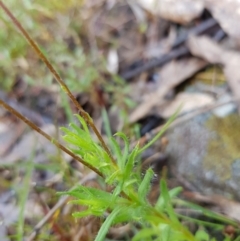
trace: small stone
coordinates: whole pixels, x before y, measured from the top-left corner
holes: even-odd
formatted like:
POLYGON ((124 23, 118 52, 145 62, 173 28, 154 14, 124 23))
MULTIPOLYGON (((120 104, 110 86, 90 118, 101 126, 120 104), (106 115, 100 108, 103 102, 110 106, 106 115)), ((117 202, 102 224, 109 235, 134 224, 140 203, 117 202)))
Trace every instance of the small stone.
POLYGON ((198 188, 200 192, 207 194, 217 194, 234 197, 240 200, 240 146, 240 118, 238 114, 234 113, 221 118, 209 113, 200 115, 189 121, 168 131, 167 136, 169 143, 166 150, 169 160, 170 166, 173 165, 181 175, 198 188))

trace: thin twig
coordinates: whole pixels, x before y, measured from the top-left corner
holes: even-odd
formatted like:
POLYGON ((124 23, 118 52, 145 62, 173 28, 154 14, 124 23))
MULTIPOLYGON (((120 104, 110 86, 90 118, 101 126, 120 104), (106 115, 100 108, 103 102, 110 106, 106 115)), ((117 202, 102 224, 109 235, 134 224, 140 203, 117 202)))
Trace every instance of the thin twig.
POLYGON ((58 73, 53 66, 42 52, 36 43, 30 36, 27 32, 23 27, 19 21, 15 18, 11 12, 2 1, 0 1, 0 5, 5 12, 8 16, 13 22, 14 24, 19 30, 27 40, 32 47, 40 58, 45 64, 52 74, 63 90, 69 97, 77 108, 79 112, 94 132, 99 140, 101 144, 111 159, 111 160, 115 166, 117 164, 116 163, 109 149, 103 139, 100 133, 96 127, 94 123, 86 111, 83 110, 83 109, 71 92, 58 73))
POLYGON ((95 167, 91 165, 78 156, 73 153, 62 145, 55 139, 53 138, 43 131, 32 122, 29 120, 16 110, 10 106, 0 99, 0 106, 1 104, 4 108, 24 122, 33 129, 37 132, 43 136, 59 148, 66 153, 81 163, 86 166, 90 169, 98 174, 98 175, 103 177, 103 174, 95 167))
POLYGON ((159 67, 165 64, 173 59, 178 58, 184 56, 190 52, 186 46, 182 46, 180 47, 175 49, 157 59, 152 59, 142 66, 136 68, 132 70, 126 72, 122 74, 121 75, 122 78, 127 80, 132 78, 146 71, 148 71, 154 68, 159 67))
MULTIPOLYGON (((59 199, 59 200, 55 205, 44 217, 34 228, 34 230, 27 239, 27 241, 32 241, 39 233, 39 232, 47 222, 51 219, 55 212, 63 206, 67 201, 69 197, 70 196, 64 196, 59 199)), ((75 188, 78 185, 82 185, 88 181, 93 179, 96 178, 96 174, 93 172, 91 172, 86 176, 75 186, 74 186, 71 190, 75 188)))
POLYGON ((172 47, 173 49, 168 53, 156 59, 153 59, 143 65, 131 70, 127 71, 126 72, 121 74, 122 78, 127 79, 125 80, 130 79, 142 73, 143 72, 148 71, 154 68, 159 67, 165 64, 173 59, 181 57, 189 53, 188 47, 184 46, 179 46, 181 45, 188 39, 189 35, 193 34, 195 35, 199 35, 216 26, 217 26, 217 21, 213 19, 209 19, 207 20, 196 27, 190 30, 186 35, 182 36, 181 36, 173 43, 172 47))
POLYGON ((177 38, 171 47, 174 48, 178 47, 179 46, 185 42, 188 38, 189 36, 193 34, 194 35, 198 35, 202 34, 211 29, 214 27, 216 27, 218 24, 216 20, 212 18, 211 18, 204 21, 195 27, 191 28, 187 33, 183 34, 178 37, 177 38))

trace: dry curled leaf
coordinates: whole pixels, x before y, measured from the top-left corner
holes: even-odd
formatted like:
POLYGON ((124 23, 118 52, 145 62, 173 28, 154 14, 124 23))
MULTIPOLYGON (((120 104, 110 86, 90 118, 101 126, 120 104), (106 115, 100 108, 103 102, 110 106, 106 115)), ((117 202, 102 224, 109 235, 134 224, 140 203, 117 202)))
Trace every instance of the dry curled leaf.
POLYGON ((187 23, 198 17, 199 17, 203 10, 204 6, 203 2, 201 1, 193 0, 195 1, 189 0, 180 0, 182 1, 176 0, 161 0, 163 1, 159 1, 159 12, 160 16, 168 20, 182 24, 187 23))
POLYGON ((240 70, 239 66, 240 60, 240 53, 238 52, 230 51, 225 49, 219 44, 213 40, 208 37, 204 36, 201 37, 191 36, 188 41, 188 46, 192 54, 196 56, 200 57, 206 60, 211 63, 215 63, 224 65, 223 70, 225 75, 233 94, 236 99, 240 99, 240 70))
POLYGON ((163 118, 168 118, 172 116, 181 105, 182 107, 179 114, 182 114, 196 109, 199 108, 210 105, 214 103, 214 98, 209 95, 201 93, 183 93, 185 92, 178 94, 174 100, 170 102, 166 105, 164 107, 161 111, 161 116, 165 117, 163 118))
POLYGON ((163 18, 171 21, 183 24, 187 23, 198 17, 202 12, 204 7, 204 3, 202 1, 198 0, 193 0, 195 1, 189 0, 163 0, 159 1, 155 0, 138 0, 139 4, 146 9, 152 13, 158 15, 163 18))
POLYGON ((185 80, 190 77, 198 71, 206 66, 208 64, 204 61, 200 60, 196 58, 187 58, 189 59, 184 59, 177 61, 173 61, 167 64, 163 67, 159 73, 161 79, 158 87, 156 91, 154 91, 145 98, 142 104, 139 105, 131 114, 129 118, 130 122, 135 122, 150 113, 153 107, 158 106, 164 103, 164 97, 174 88, 185 80))
POLYGON ((237 38, 235 39, 240 39, 240 30, 239 26, 240 20, 240 1, 238 0, 220 0, 222 1, 216 0, 205 0, 205 7, 211 12, 213 16, 219 23, 224 31, 230 35, 232 37, 237 38))

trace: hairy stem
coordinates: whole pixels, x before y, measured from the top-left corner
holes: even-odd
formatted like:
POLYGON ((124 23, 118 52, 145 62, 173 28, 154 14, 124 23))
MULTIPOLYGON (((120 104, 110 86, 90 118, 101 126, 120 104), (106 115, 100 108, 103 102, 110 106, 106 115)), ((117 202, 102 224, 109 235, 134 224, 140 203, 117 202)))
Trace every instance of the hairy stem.
POLYGON ((45 64, 61 87, 64 91, 69 97, 72 101, 78 110, 81 115, 85 120, 94 132, 99 140, 101 144, 111 159, 114 165, 116 165, 116 163, 109 149, 103 139, 100 133, 86 111, 85 112, 79 103, 75 98, 71 92, 58 73, 53 66, 42 52, 36 43, 30 36, 27 32, 23 27, 19 21, 15 18, 11 12, 2 1, 0 1, 0 5, 1 7, 13 22, 14 24, 27 40, 39 57, 45 64))

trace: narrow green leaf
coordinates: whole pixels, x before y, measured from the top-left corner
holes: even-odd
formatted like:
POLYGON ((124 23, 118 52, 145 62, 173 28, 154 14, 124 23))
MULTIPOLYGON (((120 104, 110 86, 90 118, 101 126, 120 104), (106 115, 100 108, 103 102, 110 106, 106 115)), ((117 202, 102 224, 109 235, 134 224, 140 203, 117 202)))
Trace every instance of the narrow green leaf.
POLYGON ((171 116, 167 122, 159 132, 152 140, 139 150, 139 153, 141 153, 147 149, 154 143, 158 140, 160 136, 162 136, 164 132, 168 129, 172 122, 174 121, 180 110, 180 106, 175 113, 171 116))
MULTIPOLYGON (((159 229, 159 240, 164 241, 172 241, 170 238, 171 227, 168 225, 164 224, 160 224, 159 227, 160 231, 159 229)), ((180 239, 178 240, 180 241, 180 239)))
POLYGON ((64 132, 66 135, 69 135, 76 134, 67 128, 65 127, 60 127, 60 130, 64 132))
POLYGON ((113 195, 113 201, 112 201, 113 203, 118 195, 119 197, 119 195, 121 192, 123 188, 123 182, 122 182, 118 184, 114 190, 113 195))
POLYGON ((225 216, 222 215, 209 210, 206 208, 204 208, 196 204, 188 202, 187 201, 178 199, 179 200, 174 200, 178 205, 187 206, 185 207, 191 208, 200 212, 205 216, 209 217, 216 220, 215 222, 216 224, 216 221, 230 224, 234 226, 238 227, 238 223, 235 221, 230 219, 225 216))
MULTIPOLYGON (((90 136, 90 133, 87 125, 85 119, 84 121, 83 117, 77 114, 74 115, 78 118, 78 119, 80 123, 81 123, 83 128, 86 133, 90 136)), ((89 118, 91 119, 90 115, 89 118)))
POLYGON ((112 162, 109 156, 106 152, 107 151, 103 150, 100 152, 99 153, 102 159, 102 162, 107 162, 105 163, 111 164, 112 167, 112 162))
POLYGON ((176 214, 172 206, 171 202, 171 198, 170 198, 166 182, 164 179, 161 179, 160 183, 161 189, 161 195, 162 195, 164 199, 165 209, 167 212, 170 218, 174 223, 179 224, 180 224, 176 214))
MULTIPOLYGON (((170 190, 169 191, 170 199, 172 199, 177 196, 182 192, 182 187, 177 187, 175 188, 174 188, 170 190)), ((163 211, 164 207, 164 199, 162 195, 160 195, 155 205, 155 208, 160 211, 163 211)))
POLYGON ((81 218, 90 216, 90 215, 99 217, 103 216, 103 215, 106 210, 105 208, 104 210, 98 209, 94 210, 89 208, 89 209, 79 212, 75 212, 71 215, 76 218, 81 218))
POLYGON ((218 224, 216 221, 214 222, 203 221, 196 218, 193 218, 179 214, 177 214, 179 218, 184 219, 182 220, 186 220, 190 222, 195 223, 199 225, 207 227, 211 227, 211 228, 220 230, 224 228, 224 224, 218 224))
POLYGON ((111 214, 110 214, 102 225, 95 239, 95 241, 103 241, 108 231, 111 226, 111 225, 116 217, 118 215, 122 208, 120 207, 118 207, 112 211, 111 214))
POLYGON ((196 232, 195 237, 196 239, 200 241, 209 241, 209 237, 210 238, 208 234, 209 233, 205 233, 207 232, 201 229, 200 229, 196 232))
MULTIPOLYGON (((85 157, 83 156, 87 153, 86 152, 82 150, 79 148, 80 149, 69 148, 73 153, 78 155, 82 157, 85 157)), ((86 159, 85 161, 87 161, 86 159)))
POLYGON ((140 230, 139 230, 137 234, 133 237, 132 241, 143 241, 147 240, 145 241, 149 240, 151 241, 152 239, 151 237, 154 235, 159 235, 158 233, 159 231, 153 228, 144 228, 140 230))
POLYGON ((92 197, 92 199, 84 199, 72 200, 67 203, 76 204, 77 204, 85 206, 87 206, 91 209, 94 210, 96 209, 105 211, 108 206, 109 206, 110 202, 111 201, 107 202, 106 201, 105 199, 101 199, 96 197, 92 197))
POLYGON ((138 194, 139 198, 141 201, 145 201, 146 199, 146 197, 149 191, 151 186, 150 183, 154 174, 153 170, 152 169, 148 169, 146 172, 146 173, 138 189, 138 194))
POLYGON ((127 188, 135 183, 139 182, 138 181, 138 179, 136 178, 131 178, 131 179, 124 182, 124 188, 127 188))
POLYGON ((139 152, 139 145, 137 144, 131 153, 128 158, 128 160, 125 166, 125 170, 123 174, 124 175, 124 179, 127 180, 130 176, 133 170, 134 164, 134 162, 139 152))
POLYGON ((83 139, 79 136, 75 134, 71 134, 73 135, 67 135, 63 136, 63 139, 67 142, 73 145, 83 149, 85 151, 89 151, 87 152, 91 151, 94 152, 95 150, 95 145, 94 147, 93 143, 87 142, 87 141, 83 139))
POLYGON ((85 211, 78 212, 74 212, 72 215, 73 217, 78 218, 88 217, 88 216, 92 215, 91 211, 89 210, 83 210, 85 211))
POLYGON ((110 126, 110 124, 107 112, 105 108, 102 108, 102 114, 104 126, 105 131, 109 139, 110 137, 111 139, 112 134, 110 126))
POLYGON ((110 176, 105 179, 105 182, 109 184, 112 184, 116 179, 117 181, 117 177, 120 173, 120 170, 118 170, 116 171, 110 175, 110 176))
POLYGON ((115 154, 117 158, 117 162, 119 169, 121 165, 120 162, 121 164, 121 159, 122 155, 120 146, 119 145, 116 140, 112 137, 110 138, 111 144, 111 145, 115 154))
POLYGON ((103 200, 106 202, 110 202, 108 201, 111 200, 112 194, 108 192, 96 188, 81 186, 83 185, 78 185, 78 186, 71 190, 66 192, 58 192, 58 194, 65 195, 69 195, 75 197, 79 199, 84 199, 86 200, 95 198, 103 200))
MULTIPOLYGON (((122 207, 121 211, 117 216, 113 222, 112 224, 114 225, 116 224, 130 222, 138 221, 141 222, 141 221, 139 217, 143 218, 141 217, 143 216, 142 214, 138 207, 132 205, 132 207, 130 202, 126 203, 124 203, 124 206, 121 202, 119 205, 116 201, 116 205, 122 207)), ((127 202, 127 200, 125 201, 127 202)))
POLYGON ((85 138, 89 139, 89 137, 92 138, 87 134, 89 133, 87 133, 78 126, 76 124, 72 123, 70 123, 69 126, 74 130, 78 133, 77 134, 83 138, 85 138))
POLYGON ((121 158, 119 163, 120 165, 120 169, 123 170, 128 156, 129 150, 129 141, 127 137, 124 133, 120 132, 118 132, 113 136, 118 136, 122 138, 123 139, 125 144, 123 154, 121 158))

